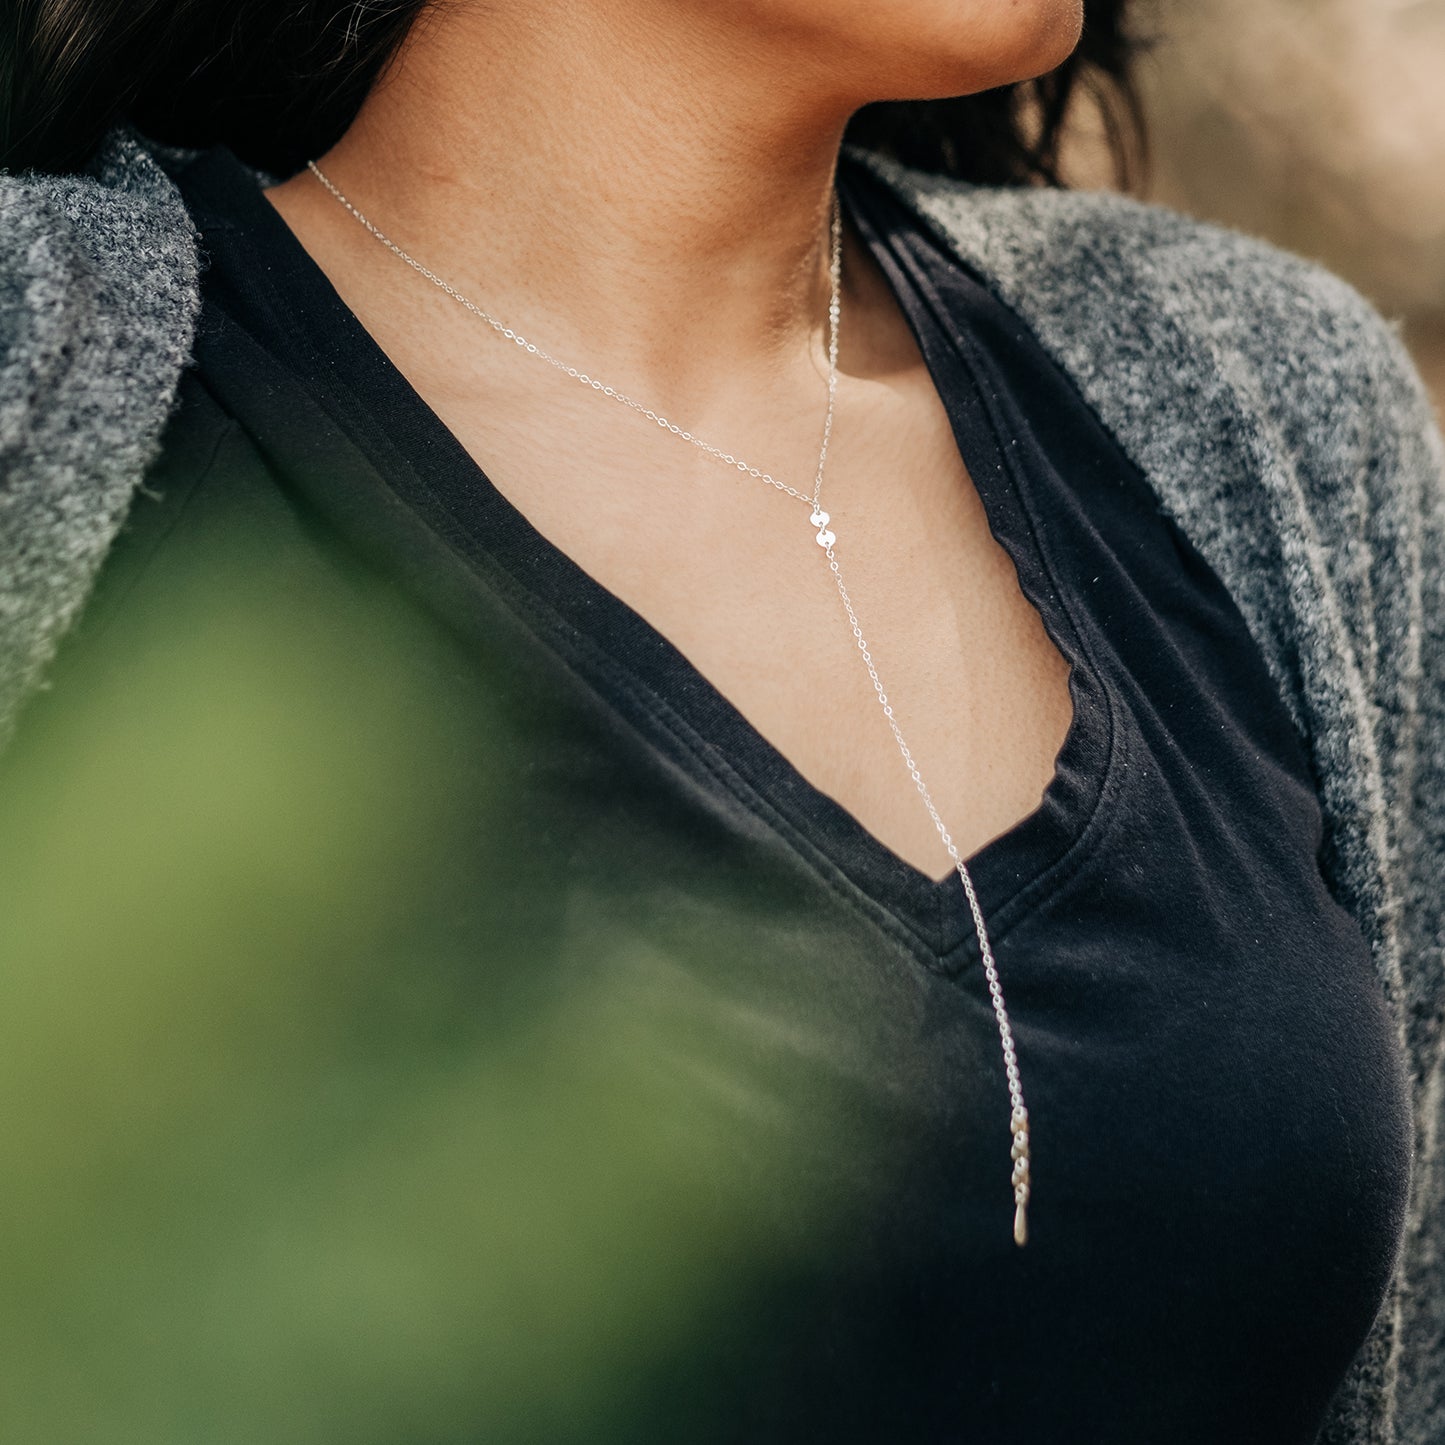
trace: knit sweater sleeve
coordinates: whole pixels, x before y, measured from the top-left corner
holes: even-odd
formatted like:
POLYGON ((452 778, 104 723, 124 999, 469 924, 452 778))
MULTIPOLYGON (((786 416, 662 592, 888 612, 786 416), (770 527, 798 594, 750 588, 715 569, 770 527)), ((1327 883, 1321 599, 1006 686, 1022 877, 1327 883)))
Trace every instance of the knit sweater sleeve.
POLYGON ((0 744, 5 740, 25 696, 38 685, 61 637, 77 617, 144 470, 155 456, 190 347, 199 298, 195 235, 178 195, 146 152, 120 131, 109 136, 88 174, 0 173, 0 744))
MULTIPOLYGON (((1320 544, 1313 565, 1328 573, 1323 590, 1348 639, 1362 694, 1354 725, 1337 731, 1360 769, 1379 776, 1368 830, 1384 849, 1378 885, 1361 884, 1357 904, 1371 894, 1374 943, 1390 960, 1392 991, 1406 1049, 1413 1100, 1415 1157, 1402 1251, 1392 1285, 1372 1332, 1336 1395, 1320 1445, 1421 1445, 1445 1439, 1445 1161, 1442 1157, 1442 1022, 1445 1018, 1445 637, 1445 447, 1435 407, 1394 323, 1340 279, 1309 266, 1313 282, 1329 291, 1329 304, 1313 316, 1315 345, 1333 375, 1325 387, 1341 411, 1315 414, 1314 435, 1300 450, 1331 482, 1313 517, 1320 544)), ((1346 882, 1352 869, 1343 856, 1323 861, 1346 882)))
POLYGON ((1412 1069, 1417 1127, 1415 1170, 1400 1279, 1401 1344, 1396 1419, 1398 1439, 1408 1445, 1445 1440, 1445 1159, 1442 1155, 1442 1038, 1445 1034, 1445 449, 1435 408, 1394 324, 1375 324, 1365 356, 1372 404, 1367 460, 1376 579, 1375 639, 1380 653, 1373 674, 1381 767, 1388 821, 1402 995, 1399 1001, 1412 1069))

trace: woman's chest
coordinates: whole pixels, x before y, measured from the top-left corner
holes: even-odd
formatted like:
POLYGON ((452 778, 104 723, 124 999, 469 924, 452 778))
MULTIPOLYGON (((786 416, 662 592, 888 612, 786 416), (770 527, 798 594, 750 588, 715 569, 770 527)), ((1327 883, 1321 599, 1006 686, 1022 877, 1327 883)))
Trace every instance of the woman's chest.
MULTIPOLYGON (((783 1210, 826 1185, 844 1200, 836 1250, 801 1265, 785 1311, 789 1342, 748 1368, 762 1439, 778 1401, 826 1366, 836 1430, 874 1439, 905 1411, 925 1440, 968 1429, 975 1438, 1306 1441, 1377 1308, 1398 1242, 1408 1161, 1408 1115, 1394 1030, 1359 928, 1328 895, 1319 872, 1320 818, 1297 739, 1239 614, 1195 553, 1126 487, 1067 494, 1030 531, 1027 486, 1014 496, 993 476, 983 492, 1020 580, 1079 670, 1078 725, 1042 814, 1054 833, 1018 826, 996 837, 972 863, 999 961, 1030 1108, 1035 1180, 1027 1250, 1011 1245, 1005 1089, 993 1019, 955 878, 926 886, 872 869, 867 838, 818 804, 734 719, 690 704, 691 669, 646 674, 651 695, 628 714, 650 741, 640 752, 616 739, 569 754, 584 771, 555 771, 552 804, 570 815, 592 905, 609 897, 607 935, 644 938, 638 952, 745 1029, 723 1072, 739 1135, 761 1114, 788 1118, 790 1162, 778 1186, 783 1210), (813 1106, 822 1098, 867 1124, 870 1143, 838 1149, 813 1106), (664 735, 670 761, 657 771, 647 757, 664 735), (1049 1390, 1037 1389, 1039 1361, 1048 1360, 1049 1390)), ((596 924, 574 911, 579 940, 596 924)))
MULTIPOLYGON (((539 965, 562 995, 599 978, 626 1001, 626 1037, 667 1098, 696 1106, 688 1124, 747 1198, 756 1249, 706 1369, 683 1347, 662 1368, 705 1419, 748 1422, 734 1438, 786 1439, 799 1400, 831 1439, 1306 1441, 1378 1306, 1398 1242, 1410 1127, 1392 1025, 1358 928, 1326 894, 1316 866, 1308 795, 1293 778, 1245 772, 1242 791, 1200 811, 1191 749, 1155 752, 1134 723, 1078 845, 1035 876, 1005 837, 979 870, 1029 1101, 1034 1183, 1028 1247, 1012 1245, 1006 1095, 988 993, 963 929, 930 955, 895 895, 866 896, 856 854, 816 816, 781 814, 747 786, 748 759, 700 736, 683 745, 668 720, 625 701, 626 729, 585 707, 517 754, 528 828, 527 911, 539 965), (731 1358, 739 1318, 752 1342, 731 1358)), ((479 873, 459 857, 458 889, 479 873)))
POLYGON ((633 613, 628 624, 663 637, 744 721, 816 789, 833 799, 893 853, 932 877, 947 877, 950 861, 889 728, 887 705, 956 844, 966 856, 1037 808, 1070 722, 1069 663, 1021 586, 1014 559, 998 540, 960 454, 949 418, 922 363, 884 386, 845 382, 819 502, 834 540, 829 556, 813 523, 811 469, 797 431, 759 432, 758 456, 791 452, 803 459, 781 488, 730 467, 669 436, 636 435, 625 414, 578 466, 579 437, 598 435, 599 417, 579 410, 576 429, 528 427, 523 410, 451 413, 451 425, 493 484, 543 538, 633 613))

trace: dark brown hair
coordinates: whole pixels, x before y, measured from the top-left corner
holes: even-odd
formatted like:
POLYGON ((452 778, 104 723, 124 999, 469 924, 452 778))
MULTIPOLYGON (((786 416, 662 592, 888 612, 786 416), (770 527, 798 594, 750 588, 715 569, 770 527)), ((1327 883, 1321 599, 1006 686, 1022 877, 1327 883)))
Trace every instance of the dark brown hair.
MULTIPOLYGON (((190 147, 224 141, 241 159, 276 176, 289 175, 340 137, 428 0, 7 0, 8 19, 0 19, 0 170, 74 171, 85 163, 109 124, 124 117, 156 140, 190 147)), ((1125 0, 1088 0, 1083 38, 1069 59, 1044 77, 962 98, 920 102, 887 101, 863 107, 851 120, 846 138, 925 168, 983 183, 1062 185, 1059 149, 1064 126, 1081 94, 1093 99, 1121 185, 1133 185, 1147 160, 1144 129, 1131 61, 1149 42, 1127 29, 1125 0)))

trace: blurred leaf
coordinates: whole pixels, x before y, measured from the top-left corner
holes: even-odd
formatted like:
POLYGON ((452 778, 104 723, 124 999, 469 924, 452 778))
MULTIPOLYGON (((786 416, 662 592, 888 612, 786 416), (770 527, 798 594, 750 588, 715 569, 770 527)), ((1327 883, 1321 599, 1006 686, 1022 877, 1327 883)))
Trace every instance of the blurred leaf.
POLYGON ((74 669, 14 750, 0 794, 0 1439, 147 1445, 598 1440, 626 1416, 637 1371, 746 1299, 752 1279, 822 1246, 834 1201, 789 1166, 804 1129, 813 1150, 870 1148, 809 1068, 773 1064, 767 1013, 728 1012, 633 929, 597 920, 583 938, 587 963, 547 988, 546 892, 515 869, 473 879, 518 926, 484 957, 453 958, 431 883, 488 825, 514 830, 525 769, 502 719, 436 685, 435 637, 391 596, 356 582, 311 585, 237 542, 222 566, 195 566, 190 592, 159 619, 92 649, 98 664, 74 669), (458 757, 485 763, 459 791, 458 757))

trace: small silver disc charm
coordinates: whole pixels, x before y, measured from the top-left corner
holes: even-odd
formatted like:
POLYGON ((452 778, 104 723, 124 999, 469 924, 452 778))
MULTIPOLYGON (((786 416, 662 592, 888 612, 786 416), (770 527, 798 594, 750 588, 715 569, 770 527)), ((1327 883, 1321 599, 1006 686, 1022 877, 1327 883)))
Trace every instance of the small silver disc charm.
POLYGON ((816 540, 820 546, 826 549, 832 546, 836 540, 835 534, 826 529, 830 518, 827 512, 815 507, 810 517, 810 522, 817 530, 816 540))

